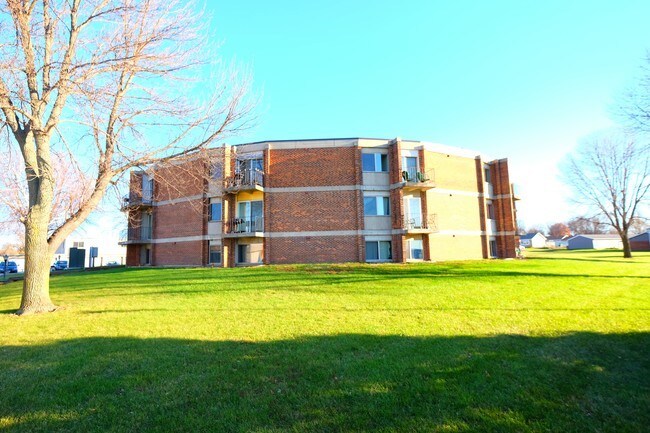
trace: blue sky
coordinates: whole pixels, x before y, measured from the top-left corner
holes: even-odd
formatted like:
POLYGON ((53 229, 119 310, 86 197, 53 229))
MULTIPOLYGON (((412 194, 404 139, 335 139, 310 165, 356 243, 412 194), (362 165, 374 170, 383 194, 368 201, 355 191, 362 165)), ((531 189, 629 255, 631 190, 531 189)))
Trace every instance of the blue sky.
MULTIPOLYGON (((258 127, 227 142, 232 144, 262 140, 331 137, 399 137, 473 149, 491 158, 509 158, 512 177, 522 198, 518 204, 519 216, 526 224, 542 226, 570 218, 575 212, 558 177, 558 165, 582 137, 612 126, 611 113, 616 96, 635 81, 650 45, 650 0, 599 1, 363 1, 257 1, 205 0, 215 44, 220 43, 219 53, 225 62, 239 63, 252 71, 256 90, 261 96, 258 127)), ((95 215, 86 227, 90 232, 123 225, 122 215, 106 210, 95 215)))
POLYGON ((272 139, 364 136, 423 140, 473 149, 494 158, 509 157, 512 175, 524 199, 519 204, 520 216, 528 225, 551 223, 572 216, 562 185, 556 180, 557 164, 581 137, 612 125, 610 113, 616 96, 635 80, 650 44, 650 1, 401 1, 339 1, 317 2, 281 1, 209 1, 208 12, 213 16, 212 27, 222 45, 220 51, 225 60, 241 63, 251 68, 257 90, 262 96, 258 109, 261 124, 247 134, 229 141, 235 143, 272 139))

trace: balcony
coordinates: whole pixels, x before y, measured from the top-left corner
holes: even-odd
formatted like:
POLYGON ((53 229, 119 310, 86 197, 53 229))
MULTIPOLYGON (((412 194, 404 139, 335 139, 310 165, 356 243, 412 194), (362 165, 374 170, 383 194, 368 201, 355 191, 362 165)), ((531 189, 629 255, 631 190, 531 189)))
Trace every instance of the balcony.
POLYGON ((519 191, 518 191, 519 189, 515 183, 511 184, 511 194, 513 201, 517 201, 520 200, 519 191))
POLYGON ((418 171, 414 166, 401 171, 402 183, 401 181, 402 186, 405 190, 409 189, 414 190, 426 190, 435 188, 435 170, 431 169, 426 171, 418 171))
POLYGON ((251 191, 256 190, 263 191, 264 183, 264 172, 256 168, 254 169, 244 169, 225 179, 225 184, 224 191, 227 193, 235 193, 241 191, 251 191))
POLYGON ((130 194, 123 197, 123 200, 121 210, 123 211, 131 209, 149 207, 153 207, 153 200, 151 195, 142 196, 135 194, 130 194))
POLYGON ((223 235, 224 238, 233 238, 256 237, 263 237, 264 227, 264 217, 260 216, 261 217, 245 218, 235 218, 228 221, 227 224, 226 231, 223 235))
POLYGON ((152 238, 152 228, 148 226, 144 226, 140 227, 130 227, 126 230, 123 230, 120 235, 119 245, 135 244, 146 243, 150 243, 152 238))
POLYGON ((402 226, 402 229, 405 234, 423 234, 436 232, 438 231, 437 220, 437 214, 433 214, 423 215, 419 214, 415 215, 406 214, 404 218, 402 226))

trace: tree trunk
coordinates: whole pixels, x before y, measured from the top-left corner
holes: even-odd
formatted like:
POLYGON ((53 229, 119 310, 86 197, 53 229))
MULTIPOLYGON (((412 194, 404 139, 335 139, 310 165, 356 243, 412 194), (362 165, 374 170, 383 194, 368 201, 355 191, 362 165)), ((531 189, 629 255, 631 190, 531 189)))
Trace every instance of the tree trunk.
POLYGON ((621 235, 621 237, 623 245, 624 258, 632 258, 632 256, 630 244, 629 239, 626 233, 621 235))
MULTIPOLYGON (((40 218, 29 218, 26 224, 25 249, 25 269, 21 305, 16 314, 21 315, 53 311, 57 308, 51 301, 49 293, 50 265, 51 258, 50 249, 47 240, 47 232, 48 224, 40 218)), ((39 216, 33 214, 39 212, 33 212, 31 216, 39 216)))
POLYGON ((25 223, 25 267, 23 289, 20 309, 15 314, 22 315, 52 311, 56 309, 50 298, 49 291, 50 269, 52 253, 48 240, 48 230, 52 208, 54 180, 50 162, 49 145, 49 136, 42 134, 34 134, 30 131, 25 137, 21 146, 26 163, 26 174, 29 191, 29 208, 25 223))

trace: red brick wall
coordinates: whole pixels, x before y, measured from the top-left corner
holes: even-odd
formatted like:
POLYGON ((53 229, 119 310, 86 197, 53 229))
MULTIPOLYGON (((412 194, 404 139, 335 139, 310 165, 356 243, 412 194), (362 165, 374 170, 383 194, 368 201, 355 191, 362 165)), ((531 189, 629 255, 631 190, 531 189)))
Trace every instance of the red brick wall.
POLYGON ((154 197, 156 201, 161 201, 201 194, 205 191, 208 177, 208 165, 206 160, 202 159, 196 159, 176 165, 168 165, 162 168, 157 168, 153 176, 154 178, 154 197))
POLYGON ((140 245, 136 244, 129 244, 126 248, 126 266, 140 266, 140 245))
POLYGON ((390 143, 388 155, 389 161, 390 184, 398 183, 402 181, 402 177, 400 168, 401 162, 400 158, 401 150, 401 141, 395 140, 390 143))
POLYGON ((356 191, 338 191, 334 192, 309 192, 287 193, 265 193, 265 205, 269 210, 265 223, 267 231, 278 232, 309 231, 358 230, 358 208, 360 200, 356 191))
POLYGON ((360 237, 354 236, 316 236, 312 237, 274 238, 266 238, 267 247, 271 254, 269 263, 276 264, 301 263, 333 263, 357 261, 362 261, 364 257, 359 257, 358 252, 358 244, 363 241, 360 237))
POLYGON ((181 242, 159 243, 154 245, 152 253, 153 257, 152 265, 157 266, 177 265, 198 266, 204 265, 203 251, 204 247, 203 245, 204 241, 190 241, 188 242, 181 242))
POLYGON ((512 232, 513 234, 503 235, 496 236, 497 248, 498 256, 502 258, 512 258, 516 257, 516 249, 515 224, 514 201, 511 195, 511 187, 509 179, 508 167, 508 163, 506 159, 501 159, 490 163, 491 177, 494 196, 504 195, 505 197, 493 199, 493 203, 497 228, 498 232, 512 232))
POLYGON ((407 255, 405 250, 406 246, 403 235, 392 235, 392 244, 393 262, 402 263, 406 262, 407 255))
POLYGON ((264 186, 271 187, 291 187, 350 185, 357 184, 357 178, 360 174, 356 173, 357 160, 360 156, 356 147, 343 148, 296 149, 280 150, 270 150, 269 172, 264 186))
POLYGON ((205 206, 203 199, 196 200, 158 206, 154 207, 153 226, 154 224, 153 239, 187 236, 198 236, 204 234, 204 227, 206 215, 205 206))

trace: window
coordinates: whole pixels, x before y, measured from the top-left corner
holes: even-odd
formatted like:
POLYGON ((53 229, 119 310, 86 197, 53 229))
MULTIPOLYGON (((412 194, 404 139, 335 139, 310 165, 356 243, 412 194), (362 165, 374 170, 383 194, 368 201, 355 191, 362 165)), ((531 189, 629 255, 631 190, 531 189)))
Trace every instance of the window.
POLYGON ((390 215, 390 204, 389 197, 381 196, 371 196, 369 197, 364 197, 364 214, 367 216, 386 216, 390 215))
POLYGON ((484 170, 485 178, 485 182, 490 183, 491 183, 491 172, 489 167, 486 167, 484 170))
POLYGON ((418 260, 423 260, 423 241, 420 239, 409 239, 408 242, 408 249, 409 259, 418 260))
POLYGON ((220 264, 221 262, 221 244, 213 241, 210 241, 209 248, 209 263, 212 264, 220 264))
POLYGON ((221 221, 222 219, 222 202, 220 201, 212 201, 211 199, 208 209, 208 213, 209 221, 221 221))
POLYGON ((243 201, 237 203, 237 216, 235 220, 235 224, 234 231, 241 233, 259 232, 264 231, 264 220, 263 201, 243 201))
POLYGON ((77 241, 73 242, 73 247, 76 248, 84 248, 84 241, 77 241))
POLYGON ((417 180, 419 169, 418 158, 414 156, 404 156, 402 160, 402 176, 403 180, 408 182, 417 180))
POLYGON ((406 228, 410 229, 423 228, 422 208, 421 203, 421 197, 404 197, 404 205, 405 213, 404 215, 406 228))
POLYGON ((141 253, 140 262, 141 265, 150 265, 151 263, 151 251, 150 247, 146 247, 146 248, 141 249, 141 253))
POLYGON ((238 173, 243 173, 247 171, 263 171, 263 159, 243 159, 237 160, 236 171, 238 173))
POLYGON ((491 219, 495 219, 494 208, 493 204, 490 202, 487 203, 487 208, 488 218, 491 219))
POLYGON ((383 261, 392 260, 392 256, 391 241, 366 241, 366 261, 383 261))
POLYGON ((154 180, 148 175, 143 173, 142 178, 142 200, 147 201, 151 201, 153 198, 154 180))
POLYGON ((365 172, 388 172, 388 154, 372 153, 363 153, 362 156, 362 170, 365 172))
POLYGON ((141 240, 146 240, 151 239, 152 235, 153 219, 153 215, 149 213, 143 213, 142 216, 142 220, 141 225, 142 223, 141 231, 140 236, 141 234, 141 240))
POLYGON ((220 179, 223 177, 223 166, 221 162, 213 162, 210 167, 210 175, 211 179, 215 180, 220 179))
POLYGON ((497 245, 496 240, 490 240, 489 246, 490 250, 490 257, 494 257, 494 258, 498 257, 497 250, 497 245))

